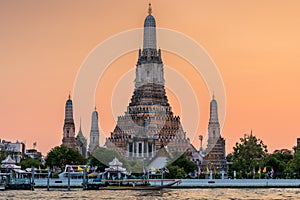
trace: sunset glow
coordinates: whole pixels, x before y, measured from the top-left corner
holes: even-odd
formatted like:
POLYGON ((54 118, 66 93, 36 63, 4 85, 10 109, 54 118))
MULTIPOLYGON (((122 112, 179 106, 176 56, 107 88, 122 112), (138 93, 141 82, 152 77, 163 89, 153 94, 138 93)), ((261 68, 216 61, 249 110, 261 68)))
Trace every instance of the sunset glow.
MULTIPOLYGON (((299 115, 300 87, 300 2, 274 0, 256 1, 202 1, 196 0, 188 1, 152 0, 153 13, 158 27, 171 29, 182 33, 191 38, 204 47, 217 66, 226 90, 226 117, 221 135, 226 139, 226 149, 229 154, 240 137, 251 131, 267 145, 270 152, 282 148, 292 149, 296 144, 296 138, 300 136, 299 115)), ((135 0, 123 1, 114 0, 110 1, 56 1, 0 1, 0 23, 1 27, 0 42, 0 139, 26 142, 27 147, 31 148, 33 143, 37 141, 37 148, 45 155, 52 147, 60 145, 62 139, 65 102, 72 91, 76 77, 81 65, 92 50, 99 44, 113 35, 128 30, 142 27, 144 19, 147 14, 148 1, 135 0)), ((111 94, 120 77, 135 67, 138 52, 132 52, 122 56, 111 64, 98 83, 95 101, 99 114, 99 123, 105 136, 109 136, 115 125, 116 118, 111 108, 111 94)), ((209 114, 209 104, 211 97, 203 78, 197 75, 190 63, 179 56, 163 50, 162 55, 164 64, 179 72, 188 81, 196 95, 200 112, 200 123, 192 143, 199 149, 198 134, 206 136, 209 114)), ((173 90, 166 85, 168 98, 175 114, 181 116, 185 111, 173 90)), ((125 111, 133 92, 134 75, 131 81, 132 91, 121 95, 122 106, 119 114, 125 111)), ((83 134, 89 135, 90 119, 83 119, 83 134)), ((183 127, 188 130, 189 122, 193 116, 182 119, 183 127)), ((79 127, 79 121, 76 117, 76 135, 79 127)), ((74 104, 74 114, 79 115, 74 104)))

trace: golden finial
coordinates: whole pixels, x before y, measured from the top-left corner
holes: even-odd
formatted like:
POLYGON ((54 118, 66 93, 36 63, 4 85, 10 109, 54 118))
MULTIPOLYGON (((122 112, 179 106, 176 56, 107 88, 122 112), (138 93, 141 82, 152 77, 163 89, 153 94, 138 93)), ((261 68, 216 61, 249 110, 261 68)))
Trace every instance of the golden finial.
POLYGON ((152 14, 152 10, 151 3, 149 3, 148 14, 151 15, 152 14))
POLYGON ((71 99, 71 91, 69 91, 69 99, 71 99))

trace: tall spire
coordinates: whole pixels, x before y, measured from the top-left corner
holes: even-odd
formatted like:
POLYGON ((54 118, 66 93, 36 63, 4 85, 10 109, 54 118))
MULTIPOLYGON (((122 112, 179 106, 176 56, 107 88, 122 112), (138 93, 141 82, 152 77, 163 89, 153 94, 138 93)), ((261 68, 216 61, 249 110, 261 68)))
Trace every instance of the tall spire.
POLYGON ((82 132, 81 125, 81 117, 80 119, 80 125, 78 133, 76 139, 77 148, 81 155, 83 155, 85 158, 87 155, 87 140, 84 136, 82 132))
POLYGON ((217 100, 216 102, 215 97, 213 93, 212 99, 210 103, 210 122, 218 122, 218 113, 217 100))
POLYGON ((75 131, 75 126, 73 116, 73 106, 71 98, 69 93, 69 97, 67 101, 66 100, 65 111, 65 116, 63 130, 63 136, 62 145, 66 146, 70 148, 76 148, 75 131))
POLYGON ((139 50, 138 57, 136 72, 135 87, 136 89, 142 86, 152 84, 160 85, 164 86, 164 75, 163 64, 161 56, 161 51, 156 49, 157 48, 156 43, 156 25, 155 18, 151 15, 152 11, 151 4, 149 4, 148 13, 149 15, 145 18, 144 25, 143 49, 139 50))
POLYGON ((146 18, 144 22, 144 34, 143 49, 155 49, 156 51, 156 24, 155 19, 152 15, 152 8, 150 3, 149 5, 148 11, 148 15, 146 18))
POLYGON ((70 96, 69 94, 69 98, 66 102, 65 109, 65 121, 72 121, 73 123, 73 106, 72 101, 70 97, 70 96))
POLYGON ((81 126, 82 122, 81 124, 82 121, 80 116, 80 125, 79 130, 81 133, 81 126))
POLYGON ((208 144, 207 149, 209 150, 213 147, 220 137, 220 125, 218 119, 218 113, 217 102, 215 99, 214 94, 210 103, 210 117, 208 127, 208 144))
POLYGON ((89 151, 90 155, 94 150, 95 148, 99 146, 99 135, 98 118, 98 113, 96 109, 96 106, 95 109, 92 114, 92 119, 90 135, 89 151))

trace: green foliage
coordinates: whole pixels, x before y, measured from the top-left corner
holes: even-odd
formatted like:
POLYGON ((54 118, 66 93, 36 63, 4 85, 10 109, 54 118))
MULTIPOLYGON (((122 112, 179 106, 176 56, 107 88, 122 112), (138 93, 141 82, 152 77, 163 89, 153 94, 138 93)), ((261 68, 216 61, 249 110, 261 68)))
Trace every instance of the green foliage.
POLYGON ((300 147, 294 147, 294 154, 292 159, 288 162, 286 167, 285 172, 286 173, 288 178, 300 178, 300 147))
POLYGON ((142 162, 138 162, 134 160, 124 160, 123 165, 127 170, 127 171, 134 172, 141 172, 142 174, 143 164, 142 162))
POLYGON ((170 165, 171 166, 168 166, 169 173, 166 173, 166 178, 174 178, 181 179, 186 177, 187 175, 183 168, 175 165, 174 166, 170 165))
POLYGON ((4 150, 3 152, 1 149, 0 154, 0 161, 2 161, 6 158, 6 154, 4 150))
POLYGON ((97 160, 99 161, 97 162, 104 164, 102 165, 108 166, 111 161, 116 157, 117 158, 122 162, 122 158, 116 151, 98 147, 99 148, 95 149, 92 156, 97 160))
POLYGON ((45 160, 47 166, 53 167, 54 166, 58 167, 62 169, 68 164, 86 164, 87 160, 76 150, 69 148, 65 146, 58 146, 53 148, 52 148, 48 154, 45 160))
POLYGON ((166 173, 166 178, 186 178, 189 173, 193 173, 196 169, 197 171, 197 165, 194 163, 188 160, 184 154, 177 159, 177 160, 169 162, 171 163, 167 165, 168 170, 169 168, 169 173, 166 173))
POLYGON ((100 148, 95 149, 92 156, 89 159, 90 163, 89 164, 93 166, 97 166, 101 168, 101 171, 104 171, 105 167, 107 167, 109 164, 115 157, 119 159, 119 161, 123 163, 123 167, 126 168, 127 171, 136 172, 142 173, 143 164, 142 162, 138 162, 134 160, 127 160, 123 157, 117 152, 113 150, 111 150, 104 148, 100 148))
POLYGON ((34 166, 35 168, 44 167, 40 165, 42 164, 41 163, 38 159, 34 159, 30 157, 26 158, 22 160, 21 159, 20 166, 21 164, 21 169, 23 169, 23 170, 27 168, 31 168, 31 166, 34 166))
POLYGON ((285 172, 286 166, 287 168, 287 164, 293 157, 291 150, 283 149, 281 150, 276 150, 266 158, 266 166, 268 171, 271 171, 272 167, 274 171, 273 177, 271 178, 284 178, 286 177, 285 172))
POLYGON ((252 135, 252 133, 249 135, 244 135, 244 137, 240 139, 240 143, 236 143, 233 154, 229 156, 226 157, 230 160, 231 160, 232 164, 229 169, 229 173, 233 178, 233 170, 236 170, 237 174, 237 178, 240 178, 249 176, 249 173, 253 171, 253 168, 263 167, 264 166, 265 158, 267 154, 267 147, 268 146, 264 145, 263 141, 259 139, 252 135))
POLYGON ((195 171, 196 169, 197 171, 197 165, 186 158, 186 157, 184 154, 180 156, 177 160, 172 163, 172 165, 179 166, 181 168, 183 168, 186 173, 190 173, 195 171))
POLYGON ((101 171, 100 172, 104 171, 107 166, 107 165, 104 164, 97 159, 93 156, 90 156, 88 159, 88 164, 91 166, 97 166, 97 171, 101 171))

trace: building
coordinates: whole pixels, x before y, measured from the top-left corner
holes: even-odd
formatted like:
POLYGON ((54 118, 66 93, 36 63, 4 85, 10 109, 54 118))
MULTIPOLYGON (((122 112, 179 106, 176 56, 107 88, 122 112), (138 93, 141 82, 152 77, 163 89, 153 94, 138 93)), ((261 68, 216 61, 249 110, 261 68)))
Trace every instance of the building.
POLYGON ((79 131, 76 138, 77 151, 78 150, 82 156, 87 157, 87 140, 84 136, 82 132, 81 125, 81 121, 80 124, 79 131))
POLYGON ((227 164, 225 146, 225 142, 224 138, 221 137, 220 130, 220 126, 218 118, 218 111, 217 102, 213 95, 213 97, 210 103, 210 117, 208 127, 208 140, 207 147, 204 151, 204 157, 201 166, 204 170, 205 169, 213 170, 220 174, 223 170, 225 174, 227 174, 228 168, 227 164))
POLYGON ((75 132, 75 126, 73 116, 73 107, 72 102, 70 94, 69 97, 67 101, 66 100, 65 111, 65 116, 63 130, 63 134, 62 145, 70 148, 77 149, 76 143, 75 132))
POLYGON ((25 155, 33 159, 36 159, 41 160, 42 159, 42 155, 40 151, 39 153, 36 149, 26 149, 25 155))
POLYGON ((169 103, 165 92, 164 67, 161 55, 161 50, 156 47, 156 21, 152 14, 151 4, 149 4, 148 15, 144 22, 144 26, 143 49, 138 51, 138 60, 136 66, 135 88, 130 102, 124 115, 118 117, 116 126, 110 136, 106 141, 106 146, 110 149, 115 150, 127 158, 138 160, 152 160, 160 149, 167 148, 169 153, 180 152, 185 152, 190 146, 190 141, 186 136, 186 132, 183 130, 179 116, 175 116, 169 103))
POLYGON ((5 152, 6 155, 10 155, 13 160, 17 163, 20 163, 22 158, 24 157, 25 153, 25 144, 22 142, 17 141, 14 143, 10 141, 0 140, 1 144, 1 151, 5 152))
POLYGON ((96 106, 95 109, 92 114, 92 118, 91 127, 90 136, 89 151, 88 149, 89 155, 91 155, 96 148, 99 147, 99 134, 98 117, 98 113, 96 109, 96 106))

